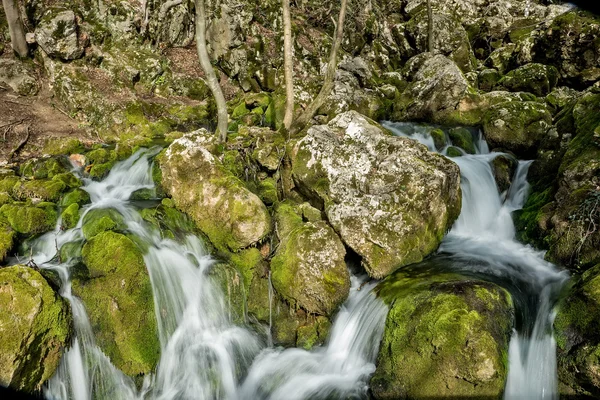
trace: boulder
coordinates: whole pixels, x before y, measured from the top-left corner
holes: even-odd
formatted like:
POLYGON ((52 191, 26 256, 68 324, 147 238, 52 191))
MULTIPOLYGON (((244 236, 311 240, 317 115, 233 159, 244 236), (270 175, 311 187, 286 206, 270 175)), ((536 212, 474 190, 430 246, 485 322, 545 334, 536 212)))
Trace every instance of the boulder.
POLYGON ((426 120, 436 122, 442 122, 447 115, 456 109, 470 87, 466 79, 456 64, 451 60, 441 54, 433 55, 427 53, 414 57, 408 64, 409 68, 416 69, 412 80, 394 105, 393 115, 395 120, 426 120))
POLYGON ((73 291, 82 301, 85 306, 98 344, 114 365, 126 374, 132 376, 149 373, 154 369, 159 359, 160 347, 154 310, 152 287, 144 262, 142 252, 130 238, 118 233, 108 231, 96 235, 85 244, 82 251, 82 256, 86 269, 73 280, 73 291))
POLYGON ((235 251, 253 245, 262 239, 270 232, 271 226, 270 216, 265 206, 259 198, 245 187, 243 183, 224 167, 222 163, 207 148, 215 147, 211 143, 213 136, 204 131, 197 131, 174 141, 160 158, 160 165, 162 173, 162 187, 172 198, 177 208, 187 213, 217 248, 235 251))
POLYGON ((426 147, 406 138, 392 136, 378 124, 352 110, 338 116, 327 125, 314 126, 309 129, 307 135, 296 143, 291 153, 293 179, 300 191, 310 198, 312 203, 325 212, 331 225, 340 236, 345 244, 361 256, 363 265, 372 277, 380 278, 386 276, 398 267, 419 261, 437 248, 444 234, 450 227, 460 212, 461 204, 459 169, 455 164, 444 157, 427 151, 426 147))
POLYGON ((500 148, 505 149, 525 158, 531 158, 535 153, 540 142, 552 124, 552 117, 545 104, 534 101, 507 101, 490 106, 485 112, 483 119, 483 129, 484 135, 491 148, 500 148))
POLYGON ((575 277, 575 283, 570 294, 559 306, 554 325, 557 344, 557 351, 559 386, 561 395, 600 397, 600 333, 597 328, 597 322, 600 318, 600 263, 580 276, 575 277))
POLYGON ((38 80, 34 73, 19 60, 8 58, 0 58, 0 83, 3 83, 11 87, 14 92, 22 96, 32 96, 37 94, 39 90, 39 85, 38 80))
POLYGON ((0 338, 0 385, 28 392, 40 391, 47 380, 53 375, 59 364, 64 349, 68 346, 71 329, 71 317, 69 304, 54 292, 42 275, 37 271, 25 266, 13 266, 0 269, 0 338))
POLYGON ((512 157, 508 155, 500 154, 493 159, 491 163, 492 167, 492 171, 494 176, 499 193, 503 193, 509 189, 513 179, 515 173, 518 166, 517 160, 512 157))
POLYGON ((309 222, 303 222, 301 216, 297 214, 292 205, 284 204, 278 206, 276 215, 281 242, 271 262, 272 280, 274 288, 290 305, 302 308, 310 313, 329 316, 342 304, 349 294, 350 282, 350 276, 344 260, 346 253, 345 247, 339 237, 331 227, 323 221, 309 222))
POLYGON ((558 80, 558 70, 554 67, 536 63, 530 63, 509 72, 497 84, 511 91, 523 91, 532 93, 538 96, 546 96, 554 87, 558 80))
POLYGON ((452 277, 443 278, 439 276, 434 280, 416 278, 400 272, 391 276, 378 287, 380 295, 391 307, 386 320, 384 333, 377 361, 377 368, 370 382, 370 386, 375 399, 456 398, 501 398, 507 375, 507 354, 512 325, 512 306, 510 296, 506 291, 491 283, 452 277))
POLYGON ((30 206, 25 203, 15 203, 11 204, 6 204, 0 207, 0 217, 4 217, 8 222, 16 233, 27 235, 36 235, 50 230, 55 227, 57 219, 57 214, 52 203, 40 203, 35 206, 30 206))
POLYGON ((78 35, 78 29, 76 17, 72 10, 50 8, 44 15, 36 28, 35 35, 36 40, 39 45, 46 54, 51 57, 60 58, 64 60, 74 60, 79 58, 83 55, 84 49, 84 43, 80 43, 78 35))

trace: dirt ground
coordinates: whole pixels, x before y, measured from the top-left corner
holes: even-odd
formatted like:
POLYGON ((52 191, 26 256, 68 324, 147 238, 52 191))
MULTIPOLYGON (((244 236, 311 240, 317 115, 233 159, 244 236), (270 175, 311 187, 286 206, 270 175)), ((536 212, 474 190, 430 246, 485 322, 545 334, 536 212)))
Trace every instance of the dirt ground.
POLYGON ((71 137, 80 139, 84 143, 90 143, 95 141, 91 134, 79 126, 79 122, 71 118, 66 113, 51 105, 53 100, 49 91, 45 86, 36 96, 26 97, 20 96, 13 92, 11 88, 0 84, 0 166, 6 167, 32 157, 37 157, 41 155, 41 150, 46 140, 51 137, 71 137))

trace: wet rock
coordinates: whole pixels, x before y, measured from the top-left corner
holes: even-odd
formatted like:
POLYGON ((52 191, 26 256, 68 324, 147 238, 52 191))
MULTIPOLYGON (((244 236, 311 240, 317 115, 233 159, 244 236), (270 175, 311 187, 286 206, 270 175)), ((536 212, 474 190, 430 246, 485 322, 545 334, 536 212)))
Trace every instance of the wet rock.
POLYGON ((476 150, 475 145, 473 139, 473 134, 467 129, 463 127, 459 127, 450 129, 448 134, 453 145, 457 146, 464 150, 467 154, 475 154, 476 150))
POLYGON ((441 239, 460 211, 459 167, 442 156, 428 152, 425 147, 409 139, 388 136, 378 124, 355 112, 351 111, 338 116, 327 125, 315 126, 309 129, 308 134, 295 145, 291 155, 294 180, 300 190, 325 212, 330 223, 346 244, 362 257, 363 264, 370 275, 379 278, 386 276, 400 266, 416 262, 437 248, 441 239))
POLYGON ((11 226, 5 217, 0 217, 0 263, 2 263, 14 245, 15 233, 11 226))
POLYGON ((400 97, 399 101, 394 104, 394 118, 398 120, 427 120, 437 122, 443 121, 446 116, 457 108, 460 101, 466 94, 469 88, 469 84, 456 64, 442 55, 431 55, 427 53, 414 58, 412 68, 417 68, 413 80, 404 91, 400 97))
POLYGON ((196 132, 175 140, 160 159, 160 165, 162 173, 162 185, 165 191, 170 194, 177 207, 191 216, 198 226, 209 238, 216 247, 236 251, 256 243, 270 232, 270 216, 265 206, 259 198, 247 189, 241 181, 225 169, 223 165, 205 146, 211 147, 212 136, 207 133, 196 132))
POLYGON ((509 189, 512 182, 513 177, 519 163, 513 158, 507 155, 499 155, 492 160, 492 169, 496 183, 499 193, 503 193, 509 189))
POLYGON ((121 234, 109 231, 98 234, 85 244, 82 251, 83 262, 87 269, 86 273, 73 281, 73 291, 84 303, 98 344, 114 365, 126 374, 133 376, 148 373, 154 369, 158 360, 160 351, 151 284, 144 262, 142 252, 132 240, 121 234))
POLYGON ((503 148, 525 158, 529 158, 534 155, 538 145, 552 124, 552 117, 545 104, 533 101, 524 102, 505 102, 493 105, 486 110, 483 120, 483 132, 491 148, 503 148))
POLYGON ((485 91, 491 91, 496 85, 501 78, 500 74, 497 70, 493 69, 485 69, 478 74, 478 85, 480 90, 485 91))
POLYGON ((6 204, 0 207, 0 215, 4 217, 9 223, 15 232, 25 235, 33 235, 42 233, 53 229, 57 220, 57 216, 53 203, 40 203, 36 206, 31 206, 24 203, 15 203, 11 204, 6 204))
POLYGON ((0 385, 31 393, 39 391, 56 370, 64 350, 68 346, 71 327, 71 318, 69 304, 56 294, 39 272, 24 266, 14 266, 0 269, 0 307, 3 311, 0 315, 0 385))
POLYGON ((271 262, 272 278, 273 286, 282 297, 293 307, 300 307, 312 314, 331 315, 348 296, 350 285, 350 276, 344 260, 346 253, 343 243, 333 229, 323 221, 311 222, 304 222, 292 205, 284 203, 278 206, 276 216, 279 228, 279 235, 281 242, 271 262))
POLYGON ((415 278, 398 272, 379 285, 380 295, 391 307, 387 317, 384 334, 379 352, 376 370, 369 385, 376 399, 400 399, 450 397, 481 398, 500 398, 504 389, 507 372, 507 353, 512 324, 512 306, 509 294, 494 284, 478 281, 439 276, 433 281, 429 279, 415 278))
POLYGON ((600 348, 600 337, 597 327, 597 322, 600 317, 600 264, 587 271, 581 276, 576 276, 574 285, 570 294, 559 306, 554 325, 557 348, 559 387, 561 395, 599 397, 600 393, 600 359, 598 355, 600 348))
POLYGON ((7 58, 0 58, 0 83, 3 83, 11 87, 13 91, 22 96, 32 96, 37 94, 39 90, 39 86, 38 79, 32 71, 21 62, 18 60, 7 58))
POLYGON ((36 28, 35 36, 37 42, 42 49, 48 56, 53 57, 60 58, 64 60, 74 60, 79 58, 83 55, 84 49, 84 43, 80 43, 78 35, 78 29, 76 17, 72 10, 56 9, 50 9, 44 15, 36 28))
MULTIPOLYGON (((86 213, 82 223, 82 232, 84 236, 88 240, 105 231, 125 230, 126 225, 122 216, 115 210, 111 208, 107 208, 105 209, 93 209, 86 213)), ((69 207, 73 205, 72 203, 69 207)))

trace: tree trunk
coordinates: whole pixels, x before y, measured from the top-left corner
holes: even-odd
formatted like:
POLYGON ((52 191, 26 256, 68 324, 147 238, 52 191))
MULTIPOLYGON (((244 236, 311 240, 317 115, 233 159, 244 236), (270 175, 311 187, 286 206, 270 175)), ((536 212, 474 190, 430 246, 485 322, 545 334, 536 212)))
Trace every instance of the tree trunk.
POLYGON ((289 131, 293 122, 294 102, 293 70, 292 36, 291 27, 290 5, 289 0, 282 0, 283 25, 284 35, 284 69, 286 92, 286 101, 284 118, 283 123, 285 129, 289 131))
POLYGON ((19 15, 19 9, 16 0, 2 0, 9 28, 9 32, 11 37, 11 44, 14 51, 21 57, 26 57, 28 54, 28 48, 25 36, 23 25, 19 15))
POLYGON ((195 31, 197 51, 201 66, 206 76, 207 83, 215 99, 218 116, 218 124, 216 133, 219 135, 219 139, 223 144, 227 138, 228 117, 226 101, 209 57, 206 45, 206 28, 205 5, 204 0, 195 0, 196 15, 195 20, 195 31))
POLYGON ((434 23, 433 18, 433 14, 430 0, 427 0, 428 22, 428 51, 431 53, 435 52, 434 51, 434 42, 433 23, 434 23))
POLYGON ((343 37, 343 30, 348 0, 342 0, 335 36, 330 55, 330 58, 324 79, 323 85, 319 93, 316 97, 304 111, 292 126, 291 133, 296 134, 302 130, 309 122, 324 102, 327 96, 329 96, 332 90, 337 66, 337 56, 343 37))

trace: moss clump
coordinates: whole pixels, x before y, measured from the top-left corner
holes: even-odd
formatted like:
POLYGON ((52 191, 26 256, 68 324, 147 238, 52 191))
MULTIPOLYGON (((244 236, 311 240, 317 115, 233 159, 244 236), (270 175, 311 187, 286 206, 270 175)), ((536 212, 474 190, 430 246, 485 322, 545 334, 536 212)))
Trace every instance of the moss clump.
POLYGON ((160 348, 154 311, 152 289, 141 252, 132 240, 121 234, 113 232, 103 232, 88 241, 84 246, 82 252, 83 261, 87 268, 90 279, 81 278, 73 281, 74 293, 81 298, 86 308, 99 346, 108 355, 115 366, 130 376, 148 373, 153 370, 158 360, 160 348))
POLYGON ((74 189, 66 194, 62 199, 60 203, 61 207, 67 207, 75 203, 81 206, 86 204, 90 202, 90 198, 89 194, 85 191, 81 189, 74 189))
POLYGON ((40 391, 45 383, 54 373, 59 364, 64 349, 68 346, 71 327, 71 317, 68 303, 54 292, 39 272, 24 266, 15 266, 0 269, 0 307, 2 311, 0 316, 0 385, 31 393, 40 391))
POLYGON ((10 194, 8 195, 13 195, 15 185, 21 180, 17 177, 13 176, 8 176, 1 180, 0 181, 0 192, 4 192, 10 194))
POLYGON ((67 229, 75 227, 80 218, 79 207, 78 203, 73 203, 66 208, 61 214, 62 226, 67 229))
POLYGON ((23 203, 4 204, 0 209, 0 214, 8 221, 15 232, 26 235, 40 234, 49 230, 53 229, 56 224, 57 218, 57 214, 52 207, 45 207, 44 202, 35 207, 27 205, 23 203))
POLYGON ((14 195, 17 199, 24 200, 28 198, 37 198, 42 200, 55 202, 59 200, 62 193, 66 188, 66 186, 62 181, 46 180, 31 180, 29 181, 19 181, 14 187, 13 191, 14 195))
POLYGON ((14 231, 6 219, 0 216, 0 263, 2 263, 14 245, 15 233, 14 231))
POLYGON ((114 165, 117 162, 113 161, 110 161, 105 163, 99 164, 93 164, 90 169, 88 173, 91 178, 98 180, 100 180, 107 176, 110 170, 114 165))
POLYGON ((57 174, 52 177, 52 180, 55 181, 62 182, 65 186, 65 187, 69 189, 73 189, 81 187, 83 185, 82 181, 73 174, 74 173, 66 172, 68 173, 63 173, 57 174))
POLYGON ((278 195, 277 184, 275 179, 269 177, 259 182, 258 192, 259 190, 259 196, 263 202, 267 205, 272 205, 278 201, 278 195))
POLYGON ((41 153, 53 156, 62 155, 69 155, 74 153, 78 153, 83 151, 84 147, 80 141, 76 139, 65 137, 61 138, 49 138, 44 145, 41 153))
POLYGON ((210 275, 214 281, 220 288, 225 297, 230 320, 239 324, 246 322, 246 287, 244 284, 244 279, 236 269, 227 264, 220 263, 211 268, 210 275))
POLYGON ((461 157, 463 154, 459 149, 453 146, 450 146, 446 151, 446 155, 449 157, 461 157))
POLYGON ((414 279, 404 273, 397 273, 386 280, 382 285, 393 285, 396 295, 387 294, 386 299, 392 303, 387 317, 384 334, 377 362, 377 369, 371 381, 373 393, 376 399, 401 398, 453 397, 482 398, 500 398, 504 388, 507 369, 507 352, 512 323, 512 314, 510 298, 507 292, 492 284, 483 282, 463 280, 431 282, 424 281, 420 278, 414 279))
POLYGON ((529 92, 541 97, 546 95, 552 91, 558 80, 558 70, 554 67, 536 63, 529 63, 507 73, 497 84, 513 91, 520 91, 529 92))
POLYGON ((14 202, 14 201, 10 195, 6 193, 2 192, 0 192, 0 206, 14 202))
POLYGON ((456 128, 450 129, 449 134, 452 144, 461 148, 469 154, 475 154, 476 150, 473 139, 473 134, 467 129, 463 127, 456 128))
POLYGON ((313 347, 322 345, 325 343, 331 327, 331 323, 328 318, 321 316, 317 316, 314 320, 297 328, 297 333, 296 346, 308 350, 312 349, 313 347))
POLYGON ((443 130, 438 128, 439 129, 433 129, 430 133, 430 134, 434 141, 435 146, 437 150, 442 150, 446 145, 446 135, 443 130))
POLYGON ((102 232, 109 231, 121 231, 126 229, 126 225, 121 215, 116 210, 108 208, 109 209, 94 209, 89 211, 85 216, 82 223, 82 232, 85 238, 89 240, 90 239, 102 232))

